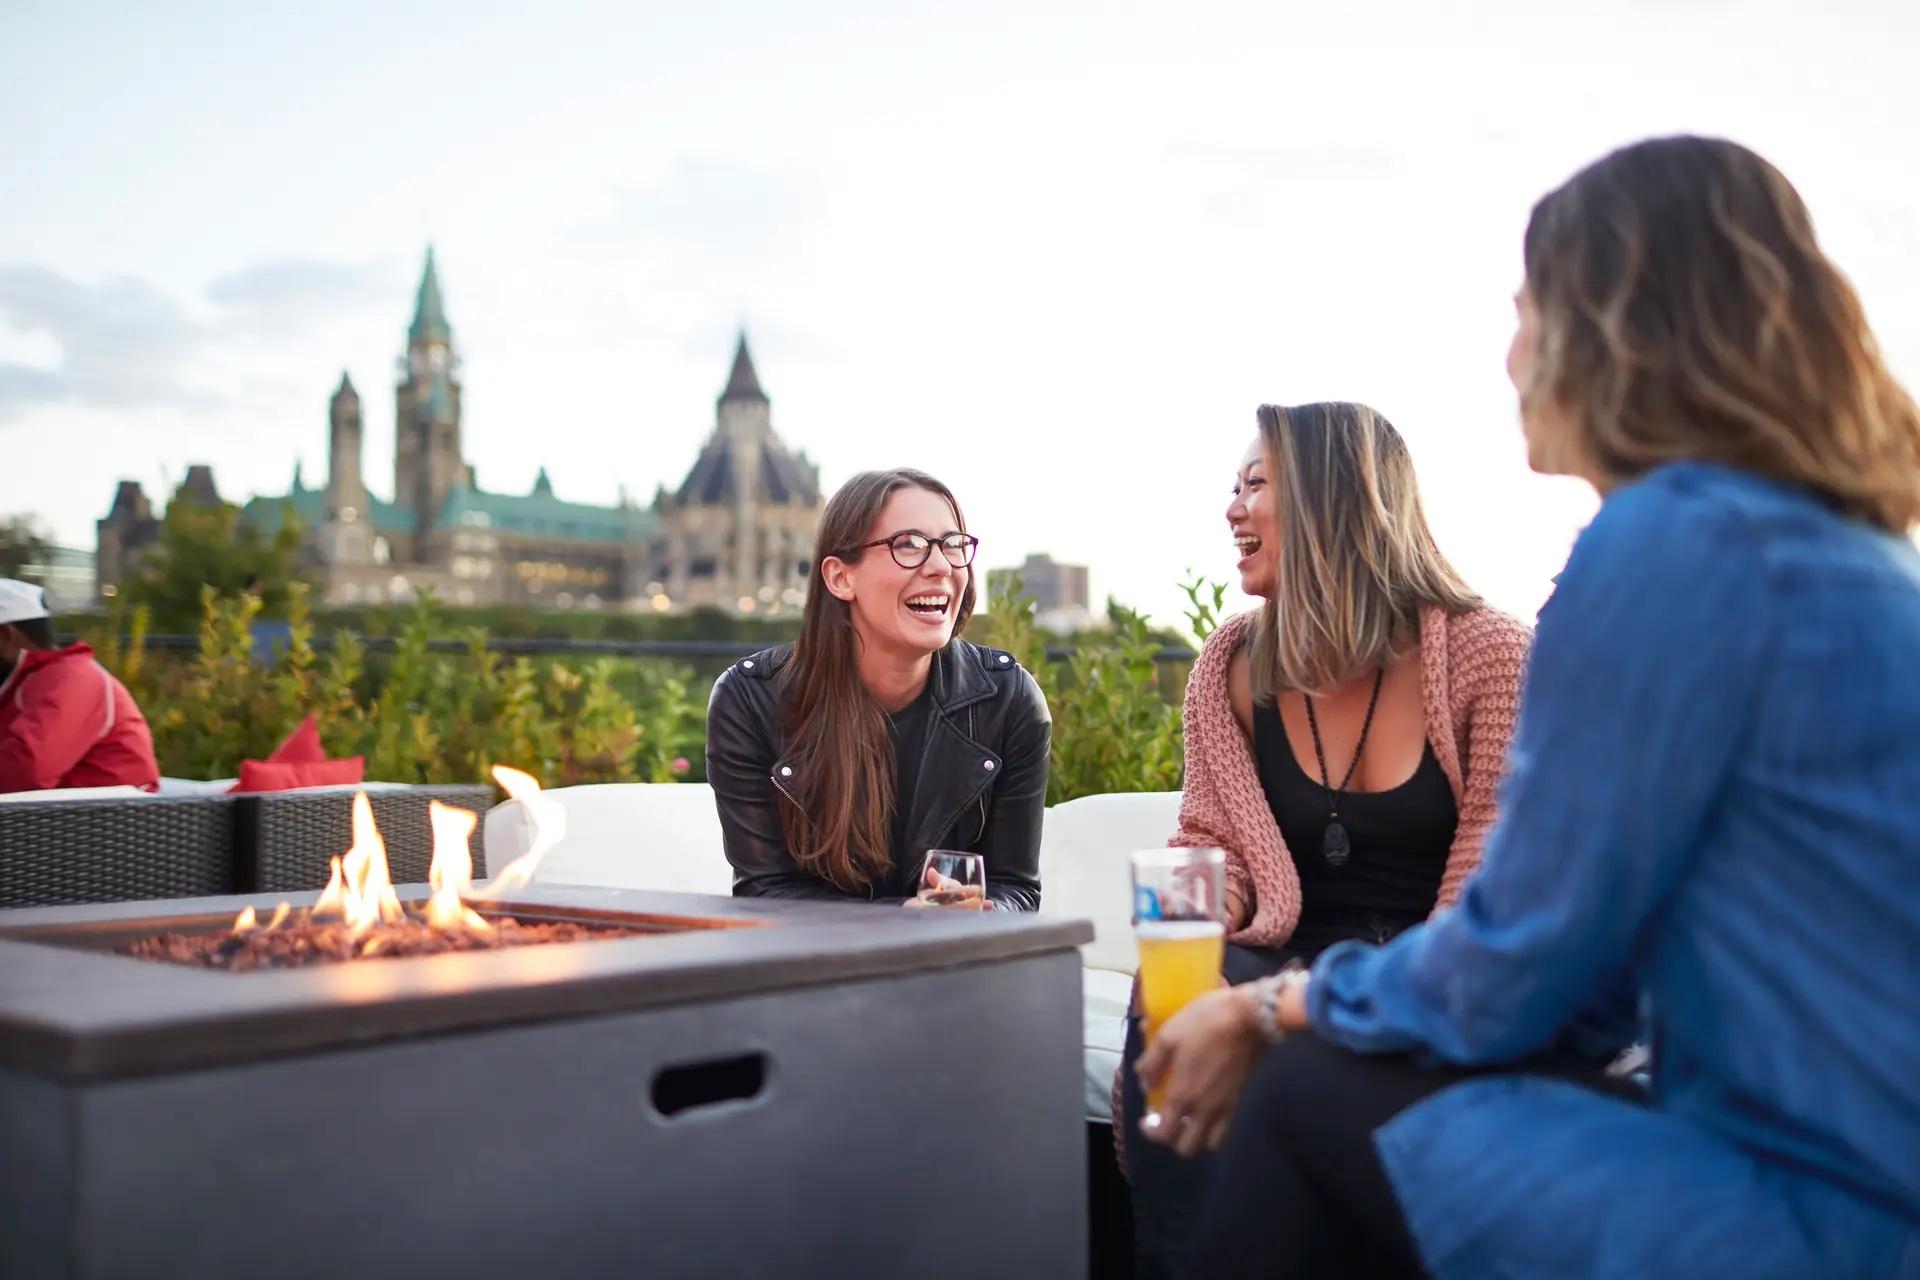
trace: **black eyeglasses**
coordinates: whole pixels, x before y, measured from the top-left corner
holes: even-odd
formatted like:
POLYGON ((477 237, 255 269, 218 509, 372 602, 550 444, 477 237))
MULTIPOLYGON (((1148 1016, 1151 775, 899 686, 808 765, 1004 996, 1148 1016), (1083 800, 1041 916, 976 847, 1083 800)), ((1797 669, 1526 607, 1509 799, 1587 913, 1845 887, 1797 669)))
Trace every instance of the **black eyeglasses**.
POLYGON ((914 529, 900 532, 859 546, 856 551, 886 545, 896 564, 905 569, 917 569, 927 562, 934 546, 938 545, 949 564, 956 569, 970 565, 978 545, 978 538, 957 531, 935 539, 914 529))

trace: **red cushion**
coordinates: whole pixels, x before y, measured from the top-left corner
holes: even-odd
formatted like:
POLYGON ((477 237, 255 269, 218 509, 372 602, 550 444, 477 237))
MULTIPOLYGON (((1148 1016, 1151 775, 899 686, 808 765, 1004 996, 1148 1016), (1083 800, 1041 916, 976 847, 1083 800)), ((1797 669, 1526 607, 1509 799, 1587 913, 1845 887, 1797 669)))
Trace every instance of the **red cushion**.
POLYGON ((268 792, 288 790, 304 787, 360 784, 364 779, 364 756, 310 762, 266 762, 247 760, 241 761, 238 779, 230 793, 268 792))
POLYGON ((269 763, 318 763, 326 760, 317 729, 315 717, 310 713, 288 737, 281 742, 267 758, 269 763))

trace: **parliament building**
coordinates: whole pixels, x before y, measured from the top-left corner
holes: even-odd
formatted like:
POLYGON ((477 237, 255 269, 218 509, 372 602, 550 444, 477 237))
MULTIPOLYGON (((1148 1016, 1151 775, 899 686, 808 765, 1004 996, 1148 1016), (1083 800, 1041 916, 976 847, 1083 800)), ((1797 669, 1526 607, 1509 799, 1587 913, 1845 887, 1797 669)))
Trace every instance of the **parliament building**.
MULTIPOLYGON (((396 389, 396 442, 390 498, 371 492, 363 468, 362 399, 345 373, 329 404, 328 474, 324 486, 307 488, 297 466, 289 493, 253 497, 241 508, 244 521, 270 531, 291 513, 304 531, 298 569, 325 605, 403 602, 430 588, 439 600, 456 605, 515 605, 582 609, 679 611, 704 606, 739 614, 797 613, 822 502, 817 467, 785 444, 772 428, 770 401, 760 385, 743 332, 717 405, 715 427, 678 490, 659 490, 651 504, 593 505, 558 498, 543 467, 529 493, 482 491, 462 448, 460 364, 429 249, 396 389)), ((137 482, 122 481, 108 516, 97 523, 99 583, 103 591, 137 568, 142 553, 159 537, 159 522, 137 482)), ((219 501, 210 469, 196 465, 174 500, 219 501)))

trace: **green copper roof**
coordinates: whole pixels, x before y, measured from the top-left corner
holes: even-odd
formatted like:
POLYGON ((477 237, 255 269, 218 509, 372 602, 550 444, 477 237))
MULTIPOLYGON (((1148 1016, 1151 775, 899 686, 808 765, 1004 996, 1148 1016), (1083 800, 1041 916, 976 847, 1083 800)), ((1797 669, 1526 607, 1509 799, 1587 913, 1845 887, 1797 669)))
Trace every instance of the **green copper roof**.
POLYGON ((634 507, 602 506, 564 501, 553 497, 550 482, 525 495, 487 493, 459 485, 450 491, 435 524, 442 529, 465 525, 530 536, 586 542, 620 542, 647 538, 654 533, 657 524, 653 513, 634 507))
MULTIPOLYGON (((285 495, 253 496, 242 508, 241 518, 249 525, 269 535, 279 530, 286 509, 290 507, 304 529, 311 530, 322 524, 325 513, 325 488, 301 488, 297 476, 294 490, 285 495)), ((368 494, 374 530, 381 533, 403 533, 411 531, 412 522, 406 509, 368 494)))
MULTIPOLYGON (((437 519, 437 528, 464 526, 559 540, 614 543, 646 539, 654 534, 658 523, 652 512, 629 506, 608 507, 564 501, 553 497, 550 482, 527 495, 485 493, 458 484, 449 493, 437 519)), ((242 508, 242 520, 268 534, 278 531, 285 511, 290 508, 306 530, 320 526, 325 516, 325 490, 297 487, 286 495, 254 496, 242 508)), ((374 529, 381 533, 408 533, 414 527, 408 508, 368 495, 374 529)))
POLYGON ((446 317, 437 277, 433 248, 429 246, 424 270, 417 292, 416 309, 409 333, 411 343, 435 341, 446 343, 451 342, 451 329, 446 317))

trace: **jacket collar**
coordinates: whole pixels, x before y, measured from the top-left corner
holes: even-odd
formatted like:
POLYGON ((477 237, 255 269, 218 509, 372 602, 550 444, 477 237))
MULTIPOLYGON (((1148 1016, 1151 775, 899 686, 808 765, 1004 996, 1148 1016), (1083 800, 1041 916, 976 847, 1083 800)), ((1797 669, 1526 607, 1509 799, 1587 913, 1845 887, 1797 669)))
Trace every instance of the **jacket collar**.
MULTIPOLYGON (((947 646, 933 654, 928 680, 932 701, 942 711, 949 714, 995 696, 997 688, 980 647, 955 637, 947 646)), ((792 644, 785 644, 755 654, 740 663, 745 673, 767 681, 776 678, 792 658, 792 644)))
POLYGON ((933 700, 942 710, 951 713, 994 696, 997 687, 990 677, 976 647, 957 638, 934 654, 929 679, 933 700))

